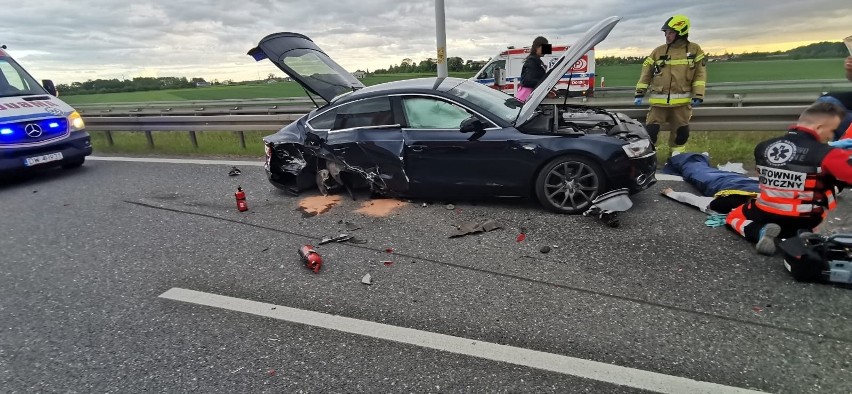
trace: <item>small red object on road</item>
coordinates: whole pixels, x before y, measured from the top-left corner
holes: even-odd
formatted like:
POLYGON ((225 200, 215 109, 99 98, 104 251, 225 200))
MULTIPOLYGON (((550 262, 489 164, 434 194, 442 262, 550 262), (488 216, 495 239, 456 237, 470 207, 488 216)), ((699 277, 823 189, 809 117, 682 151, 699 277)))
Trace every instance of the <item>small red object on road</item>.
POLYGON ((520 233, 517 237, 516 241, 519 242, 521 242, 525 240, 526 236, 526 234, 524 233, 520 233))
POLYGON ((276 375, 276 371, 275 369, 271 369, 268 371, 268 375, 270 376, 274 376, 276 375))
POLYGON ((393 263, 393 261, 382 261, 382 263, 386 266, 391 266, 393 263))
POLYGON ((386 248, 385 251, 387 253, 393 253, 394 251, 394 249, 390 248, 386 248))
POLYGON ((248 207, 245 193, 241 187, 242 186, 238 186, 237 191, 235 194, 236 201, 237 207, 240 212, 247 211, 248 207))
POLYGON ((303 245, 299 250, 299 255, 307 267, 312 270, 317 274, 320 269, 322 264, 322 260, 321 256, 317 253, 312 245, 303 245))

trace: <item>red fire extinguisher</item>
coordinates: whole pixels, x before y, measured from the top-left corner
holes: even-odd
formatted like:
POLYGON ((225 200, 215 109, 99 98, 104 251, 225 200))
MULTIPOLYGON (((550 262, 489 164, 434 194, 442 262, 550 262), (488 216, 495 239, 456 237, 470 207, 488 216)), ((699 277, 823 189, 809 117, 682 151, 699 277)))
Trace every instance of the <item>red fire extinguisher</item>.
POLYGON ((248 209, 248 205, 247 205, 245 192, 243 190, 239 185, 235 194, 236 201, 237 207, 240 212, 247 211, 248 209))
POLYGON ((312 270, 316 273, 320 270, 322 264, 322 260, 321 256, 317 253, 312 245, 303 245, 299 250, 299 255, 307 267, 312 270))

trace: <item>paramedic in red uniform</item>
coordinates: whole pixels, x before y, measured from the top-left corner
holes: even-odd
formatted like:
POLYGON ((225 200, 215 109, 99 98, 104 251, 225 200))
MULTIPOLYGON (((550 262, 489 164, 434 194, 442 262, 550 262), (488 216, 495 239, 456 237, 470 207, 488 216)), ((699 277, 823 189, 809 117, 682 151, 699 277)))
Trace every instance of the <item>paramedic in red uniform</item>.
POLYGON ((796 235, 800 230, 813 231, 822 222, 828 211, 836 207, 835 189, 852 184, 852 150, 831 147, 825 143, 834 139, 834 131, 846 113, 845 109, 835 104, 824 102, 817 102, 808 107, 800 116, 798 122, 783 136, 770 139, 758 144, 754 152, 759 178, 759 194, 757 198, 733 210, 726 218, 727 225, 751 242, 756 243, 757 254, 772 255, 775 251, 775 237, 789 238, 796 235))
POLYGON ((636 85, 634 105, 641 105, 644 96, 649 93, 650 108, 646 120, 646 128, 654 145, 662 123, 668 123, 670 132, 669 145, 672 151, 682 152, 689 137, 689 124, 692 114, 692 108, 703 103, 707 78, 706 69, 706 57, 699 45, 688 40, 690 20, 684 15, 674 15, 665 22, 661 29, 665 34, 666 44, 657 47, 644 61, 639 81, 636 85))

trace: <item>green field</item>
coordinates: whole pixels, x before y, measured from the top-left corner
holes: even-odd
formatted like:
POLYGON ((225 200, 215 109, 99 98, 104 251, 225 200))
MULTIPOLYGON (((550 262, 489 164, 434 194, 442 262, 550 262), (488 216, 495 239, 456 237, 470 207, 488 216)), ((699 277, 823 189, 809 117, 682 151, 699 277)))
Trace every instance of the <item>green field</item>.
MULTIPOLYGON (((80 104, 169 101, 299 97, 305 97, 305 93, 296 82, 279 82, 268 84, 218 86, 198 88, 122 93, 62 96, 63 100, 73 105, 80 104)), ((818 79, 844 79, 842 59, 815 59, 736 62, 716 62, 708 64, 708 82, 780 81, 785 80, 818 79)), ((606 86, 634 86, 638 78, 641 67, 637 65, 599 66, 595 71, 599 82, 601 77, 606 77, 606 86)), ((386 74, 367 77, 362 82, 368 86, 391 81, 421 77, 430 77, 434 74, 386 74)), ((468 78, 475 73, 450 73, 453 77, 468 78)))
MULTIPOLYGON (((714 62, 707 65, 708 82, 739 82, 762 81, 803 80, 812 79, 845 79, 843 67, 843 59, 811 59, 793 60, 782 60, 755 61, 741 62, 714 62)), ((597 66, 596 72, 599 83, 601 77, 605 77, 606 86, 635 86, 641 69, 638 65, 597 66)))
MULTIPOLYGON (((83 95, 61 96, 63 100, 72 105, 81 104, 115 103, 136 102, 202 100, 244 99, 294 97, 306 97, 306 93, 297 82, 278 82, 248 85, 238 85, 216 86, 182 89, 120 93, 114 93, 83 95)), ((365 85, 369 86, 387 82, 429 76, 425 74, 387 74, 367 77, 362 80, 365 85)), ((474 73, 449 73, 454 77, 469 78, 474 73)))

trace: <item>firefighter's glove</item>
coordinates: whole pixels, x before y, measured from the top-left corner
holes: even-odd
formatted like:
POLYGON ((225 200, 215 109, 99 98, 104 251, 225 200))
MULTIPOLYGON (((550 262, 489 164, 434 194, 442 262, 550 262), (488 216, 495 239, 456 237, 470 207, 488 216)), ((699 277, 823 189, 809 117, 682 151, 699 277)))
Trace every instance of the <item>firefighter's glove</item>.
POLYGON ((845 149, 852 149, 852 138, 845 138, 847 139, 843 139, 835 141, 829 142, 829 145, 836 148, 845 149))
POLYGON ((727 214, 710 214, 705 221, 705 225, 712 228, 724 226, 726 224, 726 220, 727 214))
POLYGON ((697 107, 703 103, 703 99, 699 98, 693 98, 691 101, 692 108, 693 107, 697 107))
POLYGON ((634 105, 639 106, 642 104, 642 96, 636 96, 634 100, 634 105))

